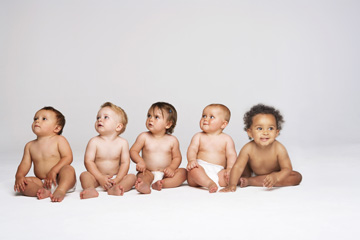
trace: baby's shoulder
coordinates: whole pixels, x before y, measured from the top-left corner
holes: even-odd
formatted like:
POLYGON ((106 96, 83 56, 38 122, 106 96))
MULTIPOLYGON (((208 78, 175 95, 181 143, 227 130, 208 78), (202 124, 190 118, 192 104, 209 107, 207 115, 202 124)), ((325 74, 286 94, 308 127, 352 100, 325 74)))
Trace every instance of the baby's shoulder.
POLYGON ((247 143, 242 147, 241 151, 243 152, 247 152, 250 153, 256 146, 255 142, 253 141, 251 141, 247 143))
POLYGON ((128 141, 125 139, 119 136, 116 138, 116 142, 119 144, 124 145, 128 145, 128 141))
POLYGON ((178 142, 178 139, 174 136, 169 134, 165 134, 164 136, 164 140, 170 142, 170 143, 174 143, 178 142))
POLYGON ((283 152, 287 151, 284 145, 278 141, 276 141, 278 140, 274 141, 274 146, 276 151, 279 152, 283 152))

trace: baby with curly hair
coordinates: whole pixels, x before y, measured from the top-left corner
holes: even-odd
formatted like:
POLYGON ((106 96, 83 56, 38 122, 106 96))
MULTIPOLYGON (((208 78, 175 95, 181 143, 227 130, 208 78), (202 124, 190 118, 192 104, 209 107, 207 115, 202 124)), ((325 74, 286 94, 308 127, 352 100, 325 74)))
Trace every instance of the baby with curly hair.
POLYGON ((280 133, 282 127, 283 117, 279 111, 272 107, 261 104, 259 104, 252 107, 244 116, 245 130, 252 141, 248 143, 242 148, 230 174, 230 184, 220 192, 234 192, 238 183, 240 187, 253 186, 263 186, 268 188, 286 186, 292 186, 300 184, 302 177, 300 173, 293 171, 290 159, 286 149, 276 138, 280 133))

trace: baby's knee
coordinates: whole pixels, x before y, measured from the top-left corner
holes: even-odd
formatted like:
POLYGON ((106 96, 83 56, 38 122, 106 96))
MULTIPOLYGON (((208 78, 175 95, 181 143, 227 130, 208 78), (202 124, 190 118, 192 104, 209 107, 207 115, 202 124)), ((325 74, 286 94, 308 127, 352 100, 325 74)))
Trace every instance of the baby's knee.
POLYGON ((185 168, 178 168, 176 171, 176 173, 185 178, 186 180, 187 176, 187 172, 185 168))
POLYGON ((300 184, 302 180, 302 176, 299 172, 295 171, 293 171, 291 175, 293 176, 294 180, 294 185, 298 185, 300 184))
POLYGON ((84 173, 83 171, 80 175, 80 177, 79 177, 81 182, 85 180, 83 179, 89 178, 87 177, 91 177, 91 173, 90 173, 86 171, 84 173))
POLYGON ((75 174, 75 169, 70 165, 66 165, 62 167, 60 171, 61 172, 66 172, 75 174))

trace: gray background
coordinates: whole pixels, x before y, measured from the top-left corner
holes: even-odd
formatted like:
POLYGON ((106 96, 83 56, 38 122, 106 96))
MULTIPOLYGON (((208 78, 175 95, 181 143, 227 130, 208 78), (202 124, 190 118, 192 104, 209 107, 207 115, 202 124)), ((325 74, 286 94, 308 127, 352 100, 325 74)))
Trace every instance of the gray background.
MULTIPOLYGON (((352 239, 360 234, 358 223, 360 208, 359 170, 360 142, 359 73, 360 1, 295 1, 282 0, 216 1, 156 1, 152 0, 122 1, 48 1, 0 0, 0 108, 1 112, 0 165, 0 239, 38 239, 44 236, 53 239, 165 239, 237 239, 295 239, 352 239), (20 162, 25 144, 35 138, 30 127, 35 112, 46 105, 51 105, 63 112, 67 120, 64 132, 74 151, 74 167, 78 176, 84 169, 83 156, 87 142, 95 135, 94 125, 96 114, 101 104, 106 101, 112 101, 125 109, 129 117, 129 124, 123 136, 132 145, 139 133, 146 130, 145 121, 147 110, 154 101, 168 101, 177 108, 179 117, 174 134, 179 139, 183 156, 182 166, 186 166, 186 149, 193 135, 198 132, 202 109, 209 103, 218 102, 227 105, 232 110, 232 118, 225 132, 233 137, 238 152, 248 140, 243 128, 242 116, 252 105, 262 102, 279 108, 285 117, 286 122, 279 138, 288 150, 294 169, 303 174, 303 183, 295 187, 267 189, 252 187, 239 189, 234 193, 210 195, 207 191, 185 185, 178 188, 155 191, 148 195, 138 194, 136 190, 129 191, 122 197, 112 197, 103 192, 96 199, 80 200, 81 187, 78 181, 76 193, 68 194, 61 204, 53 204, 49 199, 39 200, 18 195, 13 190, 16 168, 20 162)), ((135 173, 135 166, 132 162, 129 173, 135 173)))
POLYGON ((123 136, 132 144, 139 133, 146 130, 145 121, 147 110, 154 101, 166 101, 172 103, 178 110, 178 123, 174 133, 179 139, 184 154, 192 136, 200 130, 198 124, 202 110, 207 104, 218 102, 227 105, 232 112, 232 118, 226 132, 233 137, 238 151, 248 140, 243 128, 242 116, 251 106, 260 102, 278 107, 285 117, 286 122, 279 140, 287 146, 298 146, 305 147, 322 145, 331 146, 359 143, 358 133, 360 129, 359 87, 360 19, 358 1, 7 1, 1 0, 0 5, 0 70, 1 88, 0 92, 1 124, 0 151, 22 151, 24 144, 35 137, 30 128, 33 116, 37 110, 46 105, 51 105, 63 112, 67 120, 63 135, 69 140, 74 151, 83 152, 89 139, 96 134, 94 124, 97 111, 102 103, 110 101, 124 108, 129 117, 128 127, 123 136))

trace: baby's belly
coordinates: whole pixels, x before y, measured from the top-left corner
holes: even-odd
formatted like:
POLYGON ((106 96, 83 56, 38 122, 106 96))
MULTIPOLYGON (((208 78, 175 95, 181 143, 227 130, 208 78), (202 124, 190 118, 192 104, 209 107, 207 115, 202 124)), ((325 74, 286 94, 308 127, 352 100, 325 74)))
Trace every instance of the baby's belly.
POLYGON ((209 163, 215 164, 218 165, 225 167, 226 167, 226 159, 223 154, 207 154, 199 152, 197 158, 198 159, 205 161, 209 163))
POLYGON ((103 161, 99 162, 96 162, 97 167, 100 172, 105 175, 110 175, 112 176, 117 174, 119 170, 119 164, 117 162, 107 161, 103 161))
POLYGON ((147 159, 145 160, 144 158, 146 165, 147 169, 151 171, 162 171, 171 164, 171 160, 156 158, 158 159, 150 159, 152 160, 147 159))

